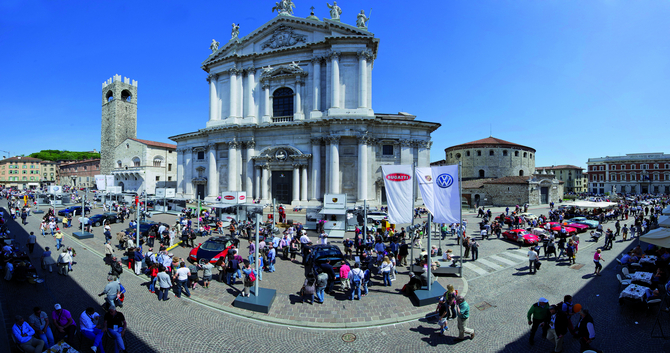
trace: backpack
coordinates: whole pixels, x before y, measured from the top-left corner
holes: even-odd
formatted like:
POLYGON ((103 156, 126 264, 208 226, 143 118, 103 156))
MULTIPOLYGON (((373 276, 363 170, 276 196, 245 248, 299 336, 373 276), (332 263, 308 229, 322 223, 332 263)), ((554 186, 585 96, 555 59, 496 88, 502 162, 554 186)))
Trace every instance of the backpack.
POLYGON ((355 272, 354 273, 354 270, 351 271, 352 277, 352 283, 356 284, 360 284, 361 282, 361 278, 359 274, 360 270, 355 272))
POLYGON ((254 283, 256 279, 256 277, 254 273, 254 270, 253 270, 246 276, 245 281, 246 282, 250 284, 254 283))
POLYGON ((443 254, 442 250, 443 249, 439 248, 437 254, 437 256, 442 256, 443 254))

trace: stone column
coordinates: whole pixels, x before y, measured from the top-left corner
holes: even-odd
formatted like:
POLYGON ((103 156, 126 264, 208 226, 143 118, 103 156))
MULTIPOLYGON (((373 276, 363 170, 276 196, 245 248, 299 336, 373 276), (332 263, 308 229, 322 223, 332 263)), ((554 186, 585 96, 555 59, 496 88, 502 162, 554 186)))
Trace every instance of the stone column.
POLYGON ((262 179, 261 183, 262 195, 262 200, 265 202, 269 201, 268 192, 269 175, 270 171, 268 165, 264 165, 263 167, 262 165, 262 179))
POLYGON ((300 182, 299 184, 300 176, 300 165, 298 164, 293 164, 293 176, 292 199, 295 203, 299 201, 300 189, 300 182))
POLYGON ((183 195, 184 191, 184 169, 185 165, 184 160, 184 148, 180 147, 176 149, 177 155, 177 166, 176 164, 177 171, 177 193, 183 195))
POLYGON ((413 164, 412 148, 412 144, 410 140, 406 139, 402 139, 404 140, 400 140, 401 151, 400 152, 401 159, 400 164, 403 165, 413 164))
POLYGON ((219 193, 219 182, 218 178, 217 157, 216 153, 217 151, 217 146, 214 142, 207 145, 208 149, 208 178, 207 182, 208 188, 208 197, 217 197, 219 193))
POLYGON ((218 114, 218 97, 217 92, 218 74, 210 74, 207 79, 209 83, 210 89, 209 88, 210 94, 210 100, 209 121, 220 120, 220 114, 218 114))
MULTIPOLYGON (((260 199, 261 197, 261 172, 260 168, 256 167, 254 169, 255 174, 254 179, 254 190, 253 199, 257 199, 256 198, 260 199)), ((247 198, 250 197, 248 194, 247 198)))
POLYGON ((322 57, 315 57, 312 59, 313 69, 313 111, 320 111, 320 100, 321 70, 321 63, 322 57))
POLYGON ((366 51, 362 51, 358 53, 359 67, 359 91, 358 108, 367 108, 367 76, 368 78, 367 71, 367 56, 369 55, 366 51))
POLYGON ((244 89, 243 84, 244 80, 243 75, 243 71, 238 68, 236 82, 237 86, 236 93, 236 108, 237 108, 235 116, 238 117, 244 117, 244 113, 243 111, 245 98, 244 95, 244 89))
POLYGON ((264 82, 262 86, 262 87, 264 94, 264 107, 263 122, 268 122, 268 124, 271 120, 271 107, 270 96, 270 92, 269 88, 270 88, 269 82, 264 82))
POLYGON ((254 165, 254 161, 252 158, 255 154, 255 140, 250 140, 245 143, 247 149, 246 154, 246 161, 245 190, 247 195, 247 199, 253 198, 253 181, 254 165))
MULTIPOLYGON (((247 118, 255 118, 257 114, 256 104, 254 97, 253 90, 256 84, 255 81, 255 68, 252 66, 246 69, 247 75, 247 84, 245 88, 246 93, 245 102, 247 106, 247 118)), ((250 197, 251 193, 246 196, 250 197)))
POLYGON ((229 153, 228 154, 228 191, 237 191, 238 165, 237 150, 239 143, 234 140, 230 142, 228 144, 229 153))
POLYGON ((298 120, 302 120, 303 116, 302 99, 302 93, 303 81, 304 81, 303 77, 298 76, 300 77, 296 77, 296 82, 295 103, 295 113, 296 117, 298 120))
POLYGON ((339 155, 339 136, 329 136, 330 148, 330 181, 331 193, 337 194, 340 193, 341 188, 340 185, 340 178, 339 155))
POLYGON ((420 167, 429 167, 430 165, 430 148, 432 144, 432 141, 417 141, 418 153, 418 161, 417 166, 420 167))
POLYGON ((360 201, 367 200, 368 180, 368 154, 367 156, 368 148, 367 150, 368 137, 366 136, 359 137, 358 154, 358 200, 360 201))
POLYGON ((331 108, 340 108, 340 81, 339 64, 339 60, 340 52, 335 51, 331 53, 331 99, 331 108))
POLYGON ((301 201, 305 201, 305 203, 308 199, 308 194, 307 196, 308 188, 308 166, 309 165, 305 164, 301 166, 301 180, 300 184, 301 188, 301 201))
POLYGON ((193 195, 192 172, 193 172, 192 155, 192 147, 188 147, 184 149, 185 164, 184 173, 184 183, 185 193, 188 195, 193 195))
POLYGON ((237 109, 237 102, 236 98, 237 88, 237 69, 234 68, 229 70, 229 78, 230 76, 229 83, 229 118, 233 118, 236 117, 237 109))
POLYGON ((312 200, 317 200, 322 197, 321 192, 321 138, 311 138, 312 150, 312 171, 311 175, 312 179, 312 200))

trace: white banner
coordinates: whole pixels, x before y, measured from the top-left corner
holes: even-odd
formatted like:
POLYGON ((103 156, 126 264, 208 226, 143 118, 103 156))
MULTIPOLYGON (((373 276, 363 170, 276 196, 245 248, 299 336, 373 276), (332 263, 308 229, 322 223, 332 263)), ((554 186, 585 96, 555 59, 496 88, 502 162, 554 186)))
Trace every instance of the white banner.
POLYGON ((412 165, 383 165, 382 169, 387 198, 388 214, 388 221, 393 224, 411 223, 413 216, 413 209, 412 190, 413 186, 412 165))
POLYGON ((95 175, 95 179, 96 185, 98 190, 106 190, 106 176, 104 175, 95 175))
POLYGON ((431 214, 435 215, 434 208, 434 189, 433 191, 434 184, 432 175, 432 171, 431 167, 423 167, 419 168, 415 168, 417 180, 424 204, 428 210, 431 214))
POLYGON ((431 167, 432 171, 434 201, 433 222, 438 223, 460 223, 460 211, 461 204, 459 188, 459 174, 458 165, 443 166, 431 167))
POLYGON ((106 182, 106 186, 108 190, 110 186, 115 186, 114 177, 114 175, 107 175, 105 176, 106 182))

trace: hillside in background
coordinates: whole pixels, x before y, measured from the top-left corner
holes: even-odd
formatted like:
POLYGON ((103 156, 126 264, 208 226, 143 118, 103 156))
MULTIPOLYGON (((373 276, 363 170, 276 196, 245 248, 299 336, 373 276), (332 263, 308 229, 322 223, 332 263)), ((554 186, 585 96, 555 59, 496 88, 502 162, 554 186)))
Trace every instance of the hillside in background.
POLYGON ((42 151, 35 153, 30 154, 29 157, 37 158, 45 160, 53 161, 64 160, 80 160, 100 158, 100 154, 96 152, 81 152, 53 150, 42 150, 42 151))

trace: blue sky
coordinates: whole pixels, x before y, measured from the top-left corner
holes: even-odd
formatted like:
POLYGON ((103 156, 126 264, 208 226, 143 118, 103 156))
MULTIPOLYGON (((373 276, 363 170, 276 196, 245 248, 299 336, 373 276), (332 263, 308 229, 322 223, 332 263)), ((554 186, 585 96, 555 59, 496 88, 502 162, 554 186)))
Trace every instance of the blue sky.
MULTIPOLYGON (((432 160, 444 159, 444 147, 492 136, 536 148, 536 166, 566 164, 584 166, 588 158, 644 152, 669 152, 667 135, 670 107, 670 1, 491 0, 395 1, 339 1, 343 21, 354 25, 356 12, 372 9, 370 29, 381 41, 373 72, 373 108, 380 113, 410 112, 422 120, 440 122, 443 126, 433 135, 432 160)), ((271 11, 275 1, 138 1, 134 2, 5 0, 0 2, 0 120, 4 128, 0 149, 15 155, 47 149, 89 150, 100 148, 101 84, 116 73, 139 81, 138 138, 169 142, 166 137, 203 128, 208 118, 208 87, 200 63, 208 57, 210 40, 228 41, 232 22, 239 23, 242 37, 277 15, 271 11)), ((325 1, 294 0, 296 16, 307 17, 313 5, 318 17, 329 17, 325 1)))

